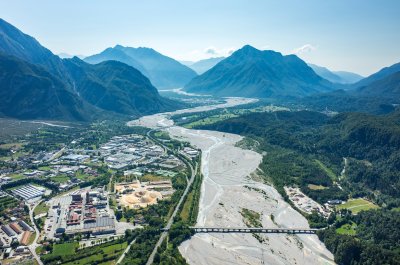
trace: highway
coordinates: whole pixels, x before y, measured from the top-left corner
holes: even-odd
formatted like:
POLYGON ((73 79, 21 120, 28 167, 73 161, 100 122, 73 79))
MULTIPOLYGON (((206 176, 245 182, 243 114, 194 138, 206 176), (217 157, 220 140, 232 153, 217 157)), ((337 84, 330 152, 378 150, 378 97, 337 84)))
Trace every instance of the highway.
MULTIPOLYGON (((194 180, 197 173, 197 162, 195 165, 195 169, 193 169, 193 167, 189 161, 189 158, 186 157, 184 162, 188 165, 191 173, 191 176, 189 180, 185 190, 176 206, 174 211, 167 223, 166 228, 165 226, 165 231, 162 232, 160 237, 153 250, 146 264, 146 265, 150 265, 154 262, 154 257, 157 251, 157 249, 162 243, 168 235, 168 231, 171 227, 173 223, 174 219, 178 212, 180 208, 180 207, 189 191, 190 188, 194 180)), ((172 152, 174 152, 168 148, 168 147, 162 144, 162 143, 151 137, 151 132, 155 131, 156 130, 152 130, 147 133, 148 137, 154 141, 161 145, 168 150, 172 152)), ((184 155, 179 155, 179 159, 183 160, 184 155)))
MULTIPOLYGON (((173 223, 174 219, 178 212, 185 198, 188 193, 197 173, 197 168, 198 166, 196 162, 194 170, 190 162, 190 158, 187 157, 182 154, 178 154, 177 157, 183 161, 189 168, 191 177, 187 181, 187 185, 183 194, 182 195, 175 208, 174 211, 168 221, 164 231, 162 232, 160 237, 155 246, 146 264, 150 265, 154 262, 154 257, 157 251, 157 249, 162 243, 168 235, 168 231, 171 227, 173 223)), ((157 131, 154 129, 147 132, 147 137, 155 142, 161 146, 167 151, 174 153, 174 150, 172 150, 166 146, 161 142, 151 136, 151 132, 157 131)), ((116 264, 120 264, 123 260, 133 244, 134 244, 136 240, 133 240, 127 247, 116 263, 116 264)))

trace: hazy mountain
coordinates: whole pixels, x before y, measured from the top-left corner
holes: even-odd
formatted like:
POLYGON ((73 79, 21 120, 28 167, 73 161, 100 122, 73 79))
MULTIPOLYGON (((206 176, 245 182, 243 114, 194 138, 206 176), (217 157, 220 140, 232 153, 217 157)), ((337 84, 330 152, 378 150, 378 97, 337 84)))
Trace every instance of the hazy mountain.
POLYGON ((396 63, 396 64, 386 67, 375 73, 361 80, 353 85, 352 87, 357 88, 368 85, 376 81, 384 78, 387 77, 392 74, 400 71, 400 63, 396 63))
POLYGON ((109 48, 98 54, 90 56, 84 59, 86 62, 93 63, 97 63, 108 60, 114 60, 123 62, 136 68, 149 78, 153 85, 160 89, 177 88, 182 87, 197 75, 193 70, 186 66, 171 58, 161 54, 154 50, 153 49, 140 47, 138 48, 126 47, 118 45, 113 48, 109 48))
POLYGON ((190 83, 185 86, 185 90, 190 92, 216 95, 221 96, 234 96, 257 97, 261 98, 286 96, 297 97, 325 91, 330 91, 335 85, 317 75, 307 64, 295 55, 290 55, 284 56, 280 53, 272 51, 261 51, 253 47, 247 45, 235 52, 229 57, 223 60, 211 69, 203 74, 193 79, 190 83))
POLYGON ((147 78, 134 68, 123 63, 114 61, 92 65, 84 62, 76 57, 72 59, 61 59, 42 46, 33 38, 23 33, 3 20, 0 20, 0 45, 1 63, 0 86, 1 113, 7 116, 26 119, 42 119, 87 120, 105 115, 127 115, 136 117, 141 115, 164 111, 170 111, 182 106, 182 104, 161 97, 147 78))
POLYGON ((383 78, 375 81, 365 86, 363 86, 357 89, 356 94, 372 97, 386 98, 396 100, 398 101, 394 103, 400 103, 400 70, 383 78))
POLYGON ((87 57, 83 59, 86 62, 92 64, 97 64, 106 61, 112 60, 121 62, 131 66, 138 70, 143 74, 147 76, 148 75, 146 70, 143 65, 133 58, 127 55, 126 53, 119 49, 115 48, 108 48, 102 52, 98 54, 87 57))
POLYGON ((354 83, 364 78, 364 77, 354 73, 343 71, 331 71, 327 68, 312 64, 308 64, 314 71, 317 74, 323 78, 333 83, 345 84, 349 84, 354 83))
POLYGON ((198 61, 193 63, 189 65, 188 66, 192 69, 198 74, 202 74, 207 71, 213 67, 218 63, 224 59, 226 58, 224 57, 217 57, 215 58, 211 58, 198 61))
POLYGON ((352 84, 359 81, 364 78, 364 77, 358 74, 352 72, 344 71, 334 71, 333 73, 337 75, 345 82, 342 83, 347 84, 352 84))
POLYGON ((69 59, 75 57, 75 56, 79 58, 80 59, 82 59, 86 57, 87 56, 81 55, 72 55, 68 53, 60 53, 58 54, 57 55, 57 56, 63 59, 69 59))
POLYGON ((327 109, 342 112, 356 111, 359 112, 365 112, 377 114, 384 114, 389 113, 395 110, 396 106, 400 104, 400 71, 368 84, 352 90, 339 90, 326 93, 322 93, 309 96, 293 103, 300 103, 309 107, 320 110, 324 110, 327 109))

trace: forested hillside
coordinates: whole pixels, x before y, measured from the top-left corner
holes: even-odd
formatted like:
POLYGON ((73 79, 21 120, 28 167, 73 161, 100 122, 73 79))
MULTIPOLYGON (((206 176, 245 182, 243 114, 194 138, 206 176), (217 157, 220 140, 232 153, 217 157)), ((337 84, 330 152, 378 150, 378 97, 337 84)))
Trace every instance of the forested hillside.
POLYGON ((317 112, 305 111, 280 111, 265 113, 253 113, 197 127, 203 129, 210 129, 240 134, 254 139, 259 142, 258 147, 265 155, 260 166, 264 173, 267 181, 271 181, 284 197, 287 196, 282 188, 286 185, 297 185, 309 196, 321 203, 325 203, 329 200, 363 197, 378 204, 382 208, 361 212, 357 215, 352 215, 348 210, 340 210, 325 221, 313 215, 308 216, 311 226, 321 227, 328 223, 333 225, 319 234, 329 250, 334 253, 337 264, 399 264, 400 256, 399 252, 400 214, 398 210, 400 205, 400 136, 400 110, 384 117, 358 113, 345 113, 330 117, 317 112), (347 159, 345 174, 342 174, 344 157, 347 159), (338 233, 344 227, 351 229, 338 233))

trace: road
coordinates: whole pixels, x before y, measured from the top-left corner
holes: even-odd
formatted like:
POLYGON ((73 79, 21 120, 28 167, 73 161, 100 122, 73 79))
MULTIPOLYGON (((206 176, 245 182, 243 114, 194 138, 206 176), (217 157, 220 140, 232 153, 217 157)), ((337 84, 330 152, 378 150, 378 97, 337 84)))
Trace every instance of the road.
POLYGON ((116 265, 121 263, 125 257, 125 256, 129 251, 131 247, 136 241, 136 239, 132 241, 127 247, 124 251, 123 253, 118 260, 117 259, 116 265))
MULTIPOLYGON (((168 231, 171 227, 173 223, 174 219, 178 212, 180 207, 184 200, 194 180, 197 173, 197 162, 195 165, 195 170, 190 163, 190 158, 187 157, 181 154, 177 157, 183 160, 187 160, 183 162, 189 166, 191 175, 190 179, 187 179, 187 184, 186 188, 174 210, 174 211, 167 223, 166 228, 165 226, 166 231, 162 232, 162 233, 151 254, 146 264, 152 264, 154 260, 154 257, 157 251, 157 249, 162 243, 168 234, 168 231)), ((152 132, 157 131, 154 129, 147 132, 147 137, 163 147, 166 151, 175 152, 156 139, 154 139, 151 135, 152 132)), ((123 260, 133 244, 134 244, 136 240, 133 240, 127 247, 116 263, 116 264, 120 264, 123 260)))
POLYGON ((38 254, 37 256, 36 249, 40 244, 37 243, 38 240, 40 235, 40 232, 35 224, 33 214, 34 214, 34 210, 38 204, 39 205, 42 201, 43 200, 39 200, 32 208, 28 203, 29 211, 29 213, 30 219, 36 234, 35 237, 35 238, 32 244, 28 246, 33 256, 36 260, 39 265, 43 265, 43 263, 40 258, 38 254))
MULTIPOLYGON (((180 208, 180 207, 184 200, 195 178, 197 171, 197 162, 194 170, 193 167, 189 162, 187 157, 186 159, 187 165, 189 165, 190 173, 191 171, 191 176, 186 187, 186 188, 179 201, 175 208, 173 213, 167 223, 165 230, 169 230, 171 227, 173 223, 174 219, 178 212, 180 208)), ((150 256, 146 264, 146 265, 150 265, 153 263, 155 255, 157 252, 158 247, 160 246, 167 236, 168 235, 168 231, 163 231, 150 256)), ((150 133, 155 130, 150 130, 147 134, 149 138, 155 141, 164 146, 167 150, 172 151, 167 147, 162 144, 155 139, 151 137, 150 133)), ((179 156, 182 160, 183 155, 179 156)))

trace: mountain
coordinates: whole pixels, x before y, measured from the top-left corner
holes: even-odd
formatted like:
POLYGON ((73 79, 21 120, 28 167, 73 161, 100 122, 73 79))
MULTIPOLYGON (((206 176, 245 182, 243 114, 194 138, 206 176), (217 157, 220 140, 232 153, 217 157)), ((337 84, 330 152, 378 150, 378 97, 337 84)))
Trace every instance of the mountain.
POLYGON ((118 61, 124 63, 133 67, 139 70, 142 74, 147 75, 147 72, 143 65, 133 58, 127 55, 126 53, 119 49, 109 48, 107 48, 107 49, 100 53, 99 54, 90 56, 83 59, 86 62, 92 64, 97 64, 106 61, 118 61))
POLYGON ((400 104, 400 69, 399 71, 389 75, 381 79, 379 79, 365 86, 360 87, 355 93, 361 95, 370 97, 374 97, 385 98, 398 101, 394 103, 400 104))
POLYGON ((162 111, 170 111, 182 107, 182 103, 177 102, 161 97, 149 80, 133 67, 120 62, 107 62, 94 65, 88 64, 76 57, 72 59, 61 59, 43 46, 32 37, 23 33, 3 20, 0 20, 0 54, 1 58, 0 85, 0 115, 5 116, 24 119, 47 119, 88 121, 94 119, 115 117, 130 118, 162 111))
POLYGON ((303 96, 319 92, 329 91, 335 88, 333 84, 317 75, 307 64, 295 55, 290 55, 284 56, 280 53, 268 50, 261 51, 251 46, 247 45, 235 52, 229 57, 223 60, 211 69, 203 74, 195 78, 185 86, 185 90, 189 92, 218 95, 216 96, 236 96, 265 98, 270 97, 280 97, 284 96, 295 97, 303 96))
POLYGON ((171 58, 161 54, 154 50, 153 49, 140 47, 138 48, 126 47, 118 45, 113 48, 109 48, 98 54, 90 56, 84 59, 87 63, 97 63, 108 60, 114 60, 122 62, 134 67, 140 71, 149 78, 153 85, 160 89, 178 88, 182 87, 197 75, 193 70, 186 66, 171 58))
POLYGON ((211 58, 202 60, 189 64, 188 66, 192 69, 198 74, 202 74, 210 69, 216 65, 216 64, 225 59, 225 57, 217 57, 215 58, 211 58))
POLYGON ((396 63, 388 67, 386 67, 375 73, 361 80, 353 85, 352 86, 353 88, 357 88, 368 85, 374 82, 375 81, 382 79, 392 74, 400 71, 400 63, 396 63))
POLYGON ((343 71, 331 71, 327 68, 312 64, 308 64, 314 71, 316 74, 329 81, 333 83, 345 84, 349 84, 354 83, 362 79, 363 79, 363 77, 357 74, 349 72, 343 71))
POLYGON ((12 25, 0 18, 0 52, 5 54, 14 56, 30 63, 39 65, 45 68, 54 75, 60 78, 65 78, 66 72, 61 59, 55 55, 49 50, 40 45, 38 41, 32 37, 22 32, 12 25))
POLYGON ((159 95, 157 90, 141 72, 134 68, 118 61, 107 61, 93 65, 86 63, 75 56, 73 59, 65 60, 65 64, 71 75, 75 81, 77 93, 84 99, 91 104, 102 109, 123 114, 138 116, 142 114, 149 114, 173 109, 176 102, 164 98, 159 95))
POLYGON ((53 75, 46 71, 43 67, 32 64, 12 56, 5 55, 1 52, 0 57, 0 100, 3 104, 0 104, 0 112, 6 116, 24 119, 55 119, 78 120, 87 120, 87 114, 95 109, 89 106, 72 91, 70 91, 64 83, 53 75))
POLYGON ((75 56, 79 58, 80 59, 82 59, 86 57, 87 56, 81 55, 72 55, 68 53, 60 53, 58 54, 57 55, 57 56, 63 59, 69 59, 75 57, 75 56))
POLYGON ((352 72, 342 71, 334 71, 333 73, 339 76, 344 82, 341 83, 346 84, 352 84, 357 82, 364 78, 364 77, 358 74, 352 72))

